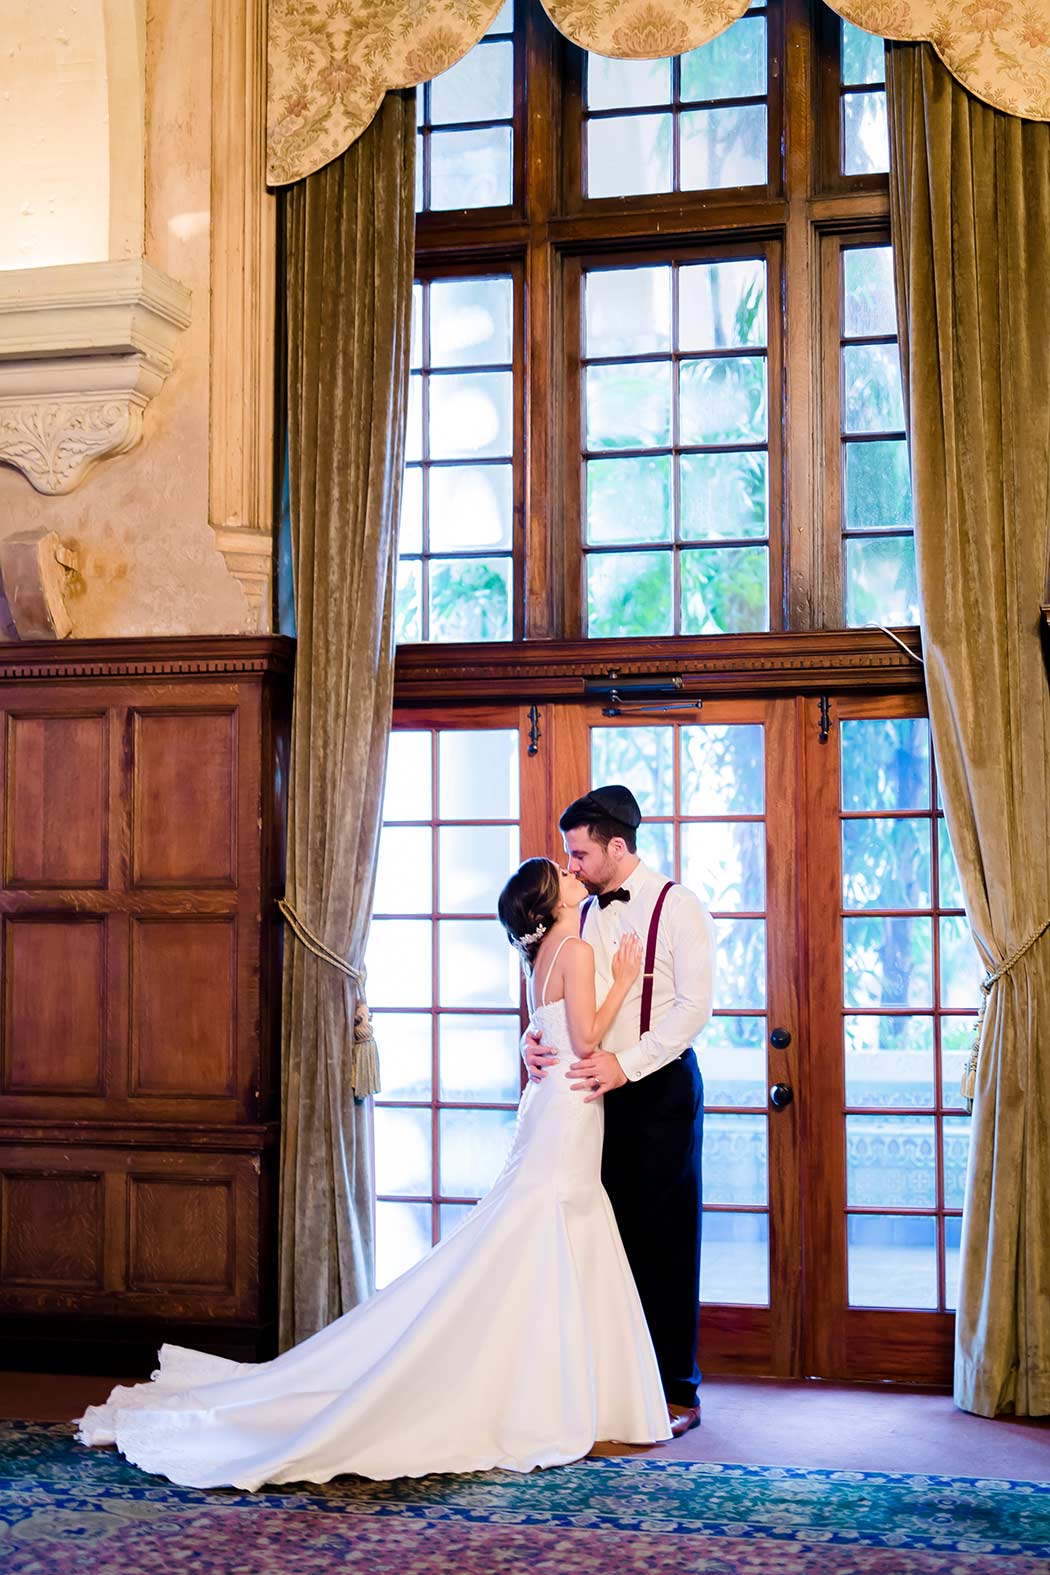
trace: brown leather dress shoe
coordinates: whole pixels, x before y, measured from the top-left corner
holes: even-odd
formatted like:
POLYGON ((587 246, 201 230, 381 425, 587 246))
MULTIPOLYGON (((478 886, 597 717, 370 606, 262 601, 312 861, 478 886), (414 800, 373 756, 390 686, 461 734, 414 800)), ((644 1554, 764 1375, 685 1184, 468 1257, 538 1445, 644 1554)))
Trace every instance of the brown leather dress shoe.
POLYGON ((689 1407, 673 1404, 668 1405, 669 1418, 672 1436, 676 1438, 701 1425, 701 1407, 699 1400, 695 1406, 689 1407))

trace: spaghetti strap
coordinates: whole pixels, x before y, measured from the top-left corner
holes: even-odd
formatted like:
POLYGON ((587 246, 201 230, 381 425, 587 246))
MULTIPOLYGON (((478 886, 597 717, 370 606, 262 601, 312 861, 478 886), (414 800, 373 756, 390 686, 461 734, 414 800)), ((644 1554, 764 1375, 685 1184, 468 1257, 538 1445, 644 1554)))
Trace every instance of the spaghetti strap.
POLYGON ((547 1004, 547 987, 550 977, 559 955, 567 940, 572 939, 572 936, 567 935, 563 938, 555 952, 545 977, 541 1000, 541 1008, 547 1004))

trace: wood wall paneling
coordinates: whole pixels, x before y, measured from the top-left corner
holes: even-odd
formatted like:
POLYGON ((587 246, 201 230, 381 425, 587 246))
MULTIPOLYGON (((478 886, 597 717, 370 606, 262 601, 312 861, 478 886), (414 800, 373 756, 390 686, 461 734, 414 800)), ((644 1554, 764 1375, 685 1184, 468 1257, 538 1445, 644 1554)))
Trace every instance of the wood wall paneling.
POLYGON ((236 1092, 234 1061, 237 1036, 236 935, 234 918, 137 918, 131 922, 131 1025, 130 1092, 134 1095, 233 1096, 236 1092))
POLYGON ((102 915, 44 915, 7 916, 3 921, 3 1047, 0 1089, 4 1093, 52 1095, 101 1094, 104 1088, 104 1055, 106 1039, 107 979, 106 923, 102 915))
POLYGON ((170 710, 131 710, 133 760, 132 809, 132 883, 137 886, 235 886, 237 878, 236 793, 237 769, 237 711, 232 708, 199 711, 184 705, 170 710))
POLYGON ((136 1290, 212 1289, 232 1295, 235 1289, 235 1218, 233 1178, 148 1175, 129 1176, 128 1200, 129 1288, 136 1290))
POLYGON ((10 888, 101 888, 107 884, 108 717, 105 711, 66 715, 12 713, 8 718, 7 736, 4 883, 10 888))
POLYGON ((102 1174, 63 1170, 10 1171, 0 1175, 0 1290, 16 1285, 49 1286, 90 1290, 103 1286, 104 1186, 102 1174))

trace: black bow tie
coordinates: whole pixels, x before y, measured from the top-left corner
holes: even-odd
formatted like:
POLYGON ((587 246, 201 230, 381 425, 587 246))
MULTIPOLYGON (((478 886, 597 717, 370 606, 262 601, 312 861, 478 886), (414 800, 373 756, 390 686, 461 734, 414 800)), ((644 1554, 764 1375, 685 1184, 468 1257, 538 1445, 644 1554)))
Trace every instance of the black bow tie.
POLYGON ((614 901, 628 902, 631 900, 631 893, 623 887, 614 890, 597 894, 598 907, 603 910, 614 901))

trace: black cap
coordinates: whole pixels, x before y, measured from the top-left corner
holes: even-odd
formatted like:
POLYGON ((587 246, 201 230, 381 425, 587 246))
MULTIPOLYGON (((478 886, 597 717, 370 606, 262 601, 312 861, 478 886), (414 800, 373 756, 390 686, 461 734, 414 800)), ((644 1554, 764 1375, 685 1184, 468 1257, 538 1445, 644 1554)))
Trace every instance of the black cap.
POLYGON ((593 802, 601 816, 618 822, 633 830, 641 824, 642 816, 637 802, 630 789, 621 784, 612 784, 593 789, 583 802, 593 802))

